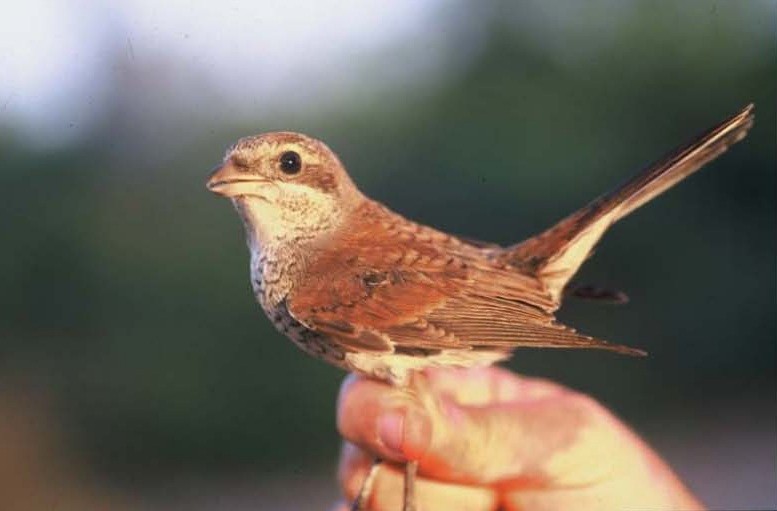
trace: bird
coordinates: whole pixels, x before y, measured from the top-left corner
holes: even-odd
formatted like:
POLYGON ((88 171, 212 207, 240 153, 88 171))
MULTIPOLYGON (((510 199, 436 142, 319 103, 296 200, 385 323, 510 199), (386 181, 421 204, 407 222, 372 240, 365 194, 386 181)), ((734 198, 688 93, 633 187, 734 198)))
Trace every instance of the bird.
MULTIPOLYGON (((507 359, 516 348, 595 348, 628 355, 645 355, 643 350, 582 334, 554 318, 565 296, 622 301, 625 295, 595 288, 573 288, 569 282, 611 225, 701 168, 744 137, 752 125, 754 104, 750 104, 699 136, 539 234, 509 246, 471 240, 408 219, 361 192, 334 151, 316 138, 293 132, 273 132, 242 138, 227 150, 223 160, 207 179, 206 189, 231 200, 244 226, 250 258, 250 279, 255 296, 272 324, 302 350, 337 367, 407 389, 424 389, 418 378, 426 368, 486 366, 507 359)), ((415 511, 414 484, 418 463, 412 460, 405 465, 404 511, 415 511)), ((352 507, 363 510, 380 460, 375 460, 352 507)))

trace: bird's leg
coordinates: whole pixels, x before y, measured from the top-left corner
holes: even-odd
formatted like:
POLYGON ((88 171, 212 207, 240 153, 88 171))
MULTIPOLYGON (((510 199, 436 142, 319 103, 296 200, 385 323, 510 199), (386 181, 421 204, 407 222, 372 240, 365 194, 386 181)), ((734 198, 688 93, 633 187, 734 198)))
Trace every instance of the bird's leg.
MULTIPOLYGON (((416 398, 423 402, 431 397, 427 387, 426 382, 422 373, 414 371, 406 371, 402 376, 396 379, 393 383, 401 388, 406 392, 410 394, 414 394, 416 398)), ((405 467, 403 501, 403 511, 418 511, 416 506, 415 487, 416 477, 418 469, 418 461, 415 460, 406 462, 405 467)))
POLYGON ((415 495, 415 482, 418 466, 418 461, 408 461, 405 465, 404 487, 403 506, 403 511, 417 511, 415 495))
POLYGON ((375 458, 364 480, 358 493, 351 506, 351 511, 366 511, 366 507, 371 493, 374 480, 377 474, 378 469, 382 463, 382 458, 375 458))

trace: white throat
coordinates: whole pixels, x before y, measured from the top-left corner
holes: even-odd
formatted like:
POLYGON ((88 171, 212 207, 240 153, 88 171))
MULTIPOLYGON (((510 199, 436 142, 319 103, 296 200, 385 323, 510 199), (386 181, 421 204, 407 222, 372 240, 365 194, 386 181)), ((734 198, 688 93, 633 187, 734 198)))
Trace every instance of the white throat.
POLYGON ((252 250, 271 250, 290 245, 298 245, 332 231, 339 225, 342 218, 342 211, 334 197, 305 185, 289 183, 271 183, 263 186, 257 195, 242 196, 232 199, 234 204, 245 224, 247 241, 252 250))

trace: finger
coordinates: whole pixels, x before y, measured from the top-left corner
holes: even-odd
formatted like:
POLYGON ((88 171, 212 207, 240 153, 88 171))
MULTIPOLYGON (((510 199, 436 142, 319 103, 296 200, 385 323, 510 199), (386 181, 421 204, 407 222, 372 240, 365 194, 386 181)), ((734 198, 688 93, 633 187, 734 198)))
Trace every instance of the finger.
MULTIPOLYGON (((497 504, 497 496, 494 490, 482 487, 457 485, 421 478, 416 478, 416 501, 418 509, 444 509, 450 511, 483 511, 496 509, 497 504)), ((392 510, 401 509, 404 485, 404 470, 402 466, 382 464, 379 469, 374 481, 372 491, 367 503, 367 508, 373 511, 392 510)), ((347 501, 352 501, 358 493, 372 463, 371 456, 354 445, 344 448, 339 474, 340 483, 347 501)))
POLYGON ((431 443, 431 422, 428 414, 418 400, 409 393, 380 382, 351 375, 345 380, 338 399, 337 416, 338 430, 344 438, 386 459, 397 461, 420 458, 431 443))

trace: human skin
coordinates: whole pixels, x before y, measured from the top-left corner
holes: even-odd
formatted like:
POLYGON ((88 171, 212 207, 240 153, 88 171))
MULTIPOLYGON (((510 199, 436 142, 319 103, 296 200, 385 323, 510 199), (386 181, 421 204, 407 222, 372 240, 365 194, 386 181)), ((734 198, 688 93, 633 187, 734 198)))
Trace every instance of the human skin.
MULTIPOLYGON (((697 510, 704 509, 668 466, 646 443, 596 400, 550 381, 519 376, 499 367, 481 369, 427 370, 419 381, 428 398, 421 401, 415 394, 366 378, 349 376, 342 386, 337 409, 337 427, 346 440, 340 460, 338 475, 345 499, 350 502, 357 493, 376 455, 387 461, 379 468, 367 508, 376 511, 401 509, 403 479, 400 465, 409 460, 420 461, 416 490, 419 510, 476 511, 486 510, 537 511, 568 509, 602 511, 624 509, 657 510, 697 510)), ((349 509, 344 502, 336 506, 337 511, 349 509)))

